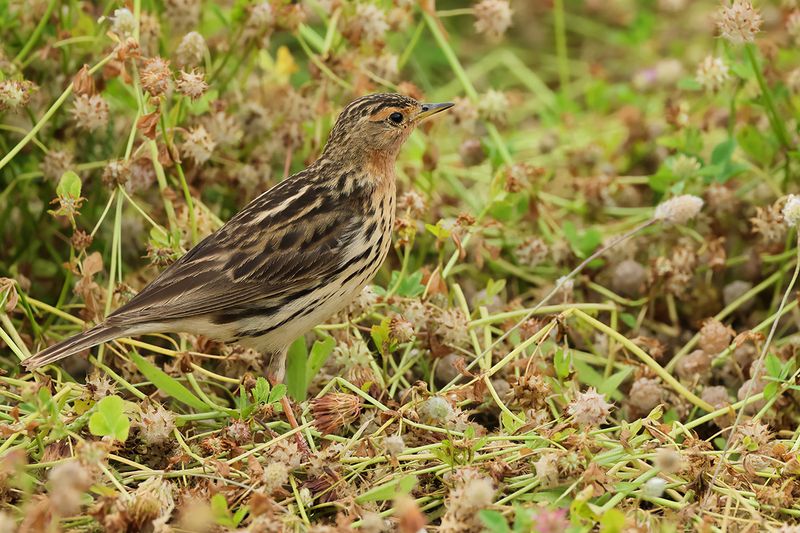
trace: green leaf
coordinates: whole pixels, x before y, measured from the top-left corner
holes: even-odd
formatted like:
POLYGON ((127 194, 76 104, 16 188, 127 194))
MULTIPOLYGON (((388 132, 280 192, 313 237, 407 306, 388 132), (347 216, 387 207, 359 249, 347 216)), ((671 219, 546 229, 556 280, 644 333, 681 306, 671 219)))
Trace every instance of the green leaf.
POLYGON ((192 393, 189 389, 136 353, 131 351, 131 357, 134 363, 141 373, 161 391, 171 397, 185 404, 198 409, 206 410, 209 406, 192 393))
POLYGON ((255 402, 263 404, 269 403, 270 391, 270 385, 268 381, 263 377, 257 377, 256 384, 252 391, 253 398, 255 402))
POLYGON ((763 135, 754 125, 746 125, 737 133, 737 142, 745 153, 754 160, 764 166, 768 166, 772 163, 778 147, 772 137, 763 135))
POLYGON ((225 498, 221 493, 217 493, 211 498, 210 505, 212 513, 215 523, 224 527, 235 528, 236 525, 229 509, 225 498))
POLYGON ((637 325, 637 320, 635 316, 629 313, 621 313, 620 318, 625 325, 632 329, 635 329, 637 325))
POLYGON ((429 224, 425 224, 425 227, 428 232, 432 234, 440 240, 445 240, 449 238, 451 233, 447 230, 441 226, 441 223, 437 223, 436 225, 429 224))
POLYGON ((734 138, 730 138, 718 144, 713 150, 711 156, 711 165, 719 164, 723 165, 730 161, 734 150, 736 146, 736 142, 734 138))
POLYGON ((424 292, 425 286, 421 283, 423 276, 423 272, 419 271, 408 276, 401 281, 396 291, 397 295, 412 298, 420 295, 424 292))
POLYGON ((497 295, 505 288, 506 284, 506 280, 504 279, 496 280, 490 279, 487 283, 486 292, 486 296, 491 298, 497 295))
POLYGON ((514 504, 515 514, 515 520, 513 529, 514 533, 527 533, 533 530, 533 526, 532 513, 518 504, 514 504))
POLYGON ((390 332, 389 325, 390 319, 388 318, 383 319, 380 324, 376 324, 371 327, 370 332, 371 337, 380 352, 385 355, 385 352, 388 347, 390 339, 390 332))
POLYGON ((238 527, 249 511, 249 507, 246 505, 242 505, 234 514, 232 518, 234 525, 234 527, 238 527))
POLYGON ((305 338, 301 336, 290 345, 287 355, 286 374, 286 383, 288 387, 288 392, 291 398, 298 401, 305 401, 308 380, 306 375, 307 353, 305 338))
POLYGON ((569 221, 565 221, 562 225, 562 229, 566 238, 575 252, 580 257, 586 257, 592 253, 602 242, 602 234, 595 228, 590 228, 579 232, 573 223, 569 221))
POLYGON ((623 512, 617 509, 612 508, 605 512, 600 519, 600 533, 622 533, 625 526, 625 516, 623 512))
POLYGON ((79 198, 81 194, 81 187, 82 185, 80 177, 73 171, 65 171, 62 175, 56 189, 57 196, 64 197, 79 198))
POLYGON ((677 85, 680 89, 691 91, 698 91, 702 89, 702 85, 693 77, 687 77, 680 80, 677 85))
POLYGON ((413 475, 408 475, 376 487, 357 497, 355 501, 360 504, 372 501, 380 501, 391 500, 397 497, 398 494, 409 494, 417 483, 417 477, 413 475))
POLYGON ((275 385, 275 386, 272 390, 269 395, 269 399, 268 403, 276 403, 280 401, 286 394, 287 390, 287 385, 280 383, 275 385))
POLYGON ((558 349, 554 355, 554 365, 557 377, 562 380, 568 376, 571 370, 571 361, 572 359, 570 350, 564 350, 558 349))
POLYGON ((619 390, 620 385, 633 373, 634 369, 633 367, 626 367, 604 379, 602 384, 597 390, 608 397, 615 399, 621 399, 621 394, 619 390))
POLYGON ((311 349, 306 366, 306 391, 311 382, 325 363, 333 351, 336 343, 332 336, 325 336, 323 339, 315 341, 311 349))
POLYGON ((501 421, 503 428, 507 433, 511 434, 515 433, 518 429, 524 425, 524 420, 524 416, 521 412, 518 416, 523 422, 520 422, 512 416, 506 411, 501 411, 501 421))
POLYGON ((104 437, 112 437, 121 442, 125 442, 128 436, 130 427, 130 420, 124 412, 124 401, 118 396, 106 396, 99 401, 96 406, 96 410, 91 416, 89 420, 89 426, 90 432, 94 435, 104 437))
POLYGON ((766 384, 763 391, 764 399, 768 401, 775 397, 778 392, 779 388, 779 384, 773 381, 766 384))
POLYGON ((765 358, 764 364, 768 374, 770 377, 777 378, 780 376, 782 368, 782 364, 779 358, 775 354, 771 353, 765 358))
POLYGON ((479 518, 485 527, 484 531, 488 531, 490 533, 510 533, 511 531, 502 513, 492 510, 481 510, 479 513, 479 518))

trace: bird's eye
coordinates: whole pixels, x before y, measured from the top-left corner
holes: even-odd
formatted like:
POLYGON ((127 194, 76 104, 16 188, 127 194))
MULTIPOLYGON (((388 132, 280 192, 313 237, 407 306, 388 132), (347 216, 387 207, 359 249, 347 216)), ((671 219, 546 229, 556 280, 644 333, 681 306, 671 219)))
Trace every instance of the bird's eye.
POLYGON ((396 124, 400 124, 403 120, 403 116, 402 113, 398 112, 393 112, 389 117, 390 121, 391 121, 396 124))

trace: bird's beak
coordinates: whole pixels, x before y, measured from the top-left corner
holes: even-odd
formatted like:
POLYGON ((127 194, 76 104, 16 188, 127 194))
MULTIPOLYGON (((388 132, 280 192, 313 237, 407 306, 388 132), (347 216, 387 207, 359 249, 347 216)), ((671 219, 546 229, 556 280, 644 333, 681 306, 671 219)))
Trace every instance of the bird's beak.
POLYGON ((452 107, 454 103, 447 102, 445 103, 430 103, 422 104, 421 110, 418 114, 415 119, 416 122, 420 122, 438 113, 446 110, 452 107))

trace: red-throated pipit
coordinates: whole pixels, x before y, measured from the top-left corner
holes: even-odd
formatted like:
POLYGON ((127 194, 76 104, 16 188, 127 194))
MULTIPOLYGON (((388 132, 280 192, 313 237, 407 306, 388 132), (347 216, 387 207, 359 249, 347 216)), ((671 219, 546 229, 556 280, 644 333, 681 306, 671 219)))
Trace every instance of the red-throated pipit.
POLYGON ((283 380, 287 347, 295 339, 342 308, 371 280, 389 252, 395 212, 395 162, 400 148, 416 125, 426 118, 451 107, 451 103, 423 104, 399 94, 373 94, 355 100, 341 112, 321 156, 308 168, 288 178, 255 199, 217 231, 199 243, 128 302, 91 329, 41 351, 23 363, 31 370, 119 337, 152 333, 189 332, 256 349, 267 359, 268 378, 275 381, 283 380))

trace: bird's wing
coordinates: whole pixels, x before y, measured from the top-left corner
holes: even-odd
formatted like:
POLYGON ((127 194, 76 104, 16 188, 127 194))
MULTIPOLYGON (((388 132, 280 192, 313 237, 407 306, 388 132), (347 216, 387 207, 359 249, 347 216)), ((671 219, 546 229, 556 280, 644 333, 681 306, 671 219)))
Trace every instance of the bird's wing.
POLYGON ((253 201, 219 230, 202 241, 160 275, 131 300, 108 317, 106 324, 126 326, 156 322, 165 322, 245 308, 259 302, 284 301, 308 292, 334 275, 342 266, 351 250, 350 245, 359 237, 365 214, 356 206, 361 203, 325 184, 300 174, 282 182, 253 201))

